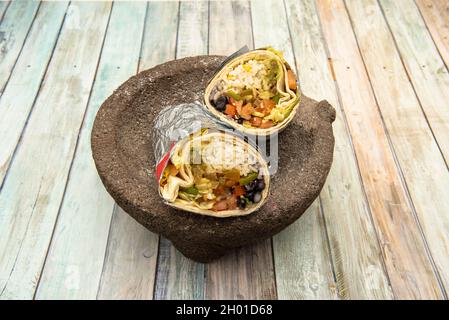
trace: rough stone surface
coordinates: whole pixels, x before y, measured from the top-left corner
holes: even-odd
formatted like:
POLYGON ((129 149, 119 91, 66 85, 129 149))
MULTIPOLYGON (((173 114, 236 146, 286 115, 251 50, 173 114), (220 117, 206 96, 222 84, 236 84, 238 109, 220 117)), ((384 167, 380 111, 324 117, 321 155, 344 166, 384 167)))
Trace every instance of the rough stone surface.
POLYGON ((151 138, 151 128, 153 120, 159 110, 165 106, 202 99, 203 90, 207 81, 224 58, 220 56, 199 56, 172 61, 142 72, 131 78, 118 88, 103 104, 97 114, 91 137, 93 155, 98 172, 107 190, 119 205, 135 219, 150 230, 166 237, 186 256, 196 261, 205 262, 218 258, 233 248, 251 244, 274 235, 299 218, 318 195, 323 186, 332 162, 334 143, 332 124, 335 118, 335 109, 325 101, 317 102, 303 95, 301 105, 295 118, 279 137, 279 166, 277 174, 273 176, 269 198, 264 206, 258 211, 247 216, 227 218, 215 218, 177 210, 165 205, 159 196, 154 171, 155 166, 151 138))

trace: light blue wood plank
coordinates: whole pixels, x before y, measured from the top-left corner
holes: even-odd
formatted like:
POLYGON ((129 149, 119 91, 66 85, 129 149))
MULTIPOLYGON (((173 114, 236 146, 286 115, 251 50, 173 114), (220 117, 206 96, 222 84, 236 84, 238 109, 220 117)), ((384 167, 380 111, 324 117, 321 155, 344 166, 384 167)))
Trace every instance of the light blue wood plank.
POLYGON ((0 94, 1 94, 13 68, 19 53, 22 47, 39 6, 39 1, 13 1, 9 6, 7 11, 5 13, 0 25, 0 94))
POLYGON ((69 7, 64 25, 44 82, 22 140, 0 194, 0 295, 1 299, 19 298, 23 299, 32 298, 42 269, 63 194, 79 131, 87 103, 103 41, 111 7, 110 3, 100 3, 72 2, 69 7))
MULTIPOLYGON (((159 259, 154 299, 202 299, 204 296, 204 265, 186 258, 170 244, 168 240, 162 237, 160 243, 159 259)), ((187 56, 193 56, 207 53, 208 7, 208 3, 204 1, 199 2, 180 2, 180 16, 177 47, 176 58, 181 58, 187 56)))
POLYGON ((0 185, 2 185, 5 176, 29 114, 32 109, 33 104, 43 78, 57 40, 67 6, 68 2, 52 3, 47 2, 42 4, 28 36, 28 40, 25 44, 18 59, 7 85, 0 100, 0 135, 2 139, 0 150, 0 185))
POLYGON ((140 56, 139 72, 150 68, 162 63, 175 59, 175 52, 178 24, 179 3, 174 1, 169 2, 149 2, 144 35, 142 41, 141 58, 140 56))
POLYGON ((10 4, 10 1, 0 1, 0 24, 2 20, 5 12, 10 4))
MULTIPOLYGON (((36 299, 96 299, 103 266, 114 202, 104 188, 98 176, 92 157, 90 143, 91 130, 96 113, 102 102, 123 82, 136 72, 140 49, 140 41, 145 20, 146 2, 118 2, 114 4, 98 68, 87 111, 80 135, 76 151, 54 234, 37 293, 36 299)), ((136 266, 137 262, 146 262, 136 244, 132 251, 140 254, 128 264, 136 269, 128 274, 128 285, 132 287, 134 276, 141 275, 136 266)), ((111 285, 108 293, 118 298, 122 288, 116 288, 111 285)), ((141 268, 152 268, 146 263, 141 263, 141 268)), ((150 286, 154 278, 150 277, 150 286)))
MULTIPOLYGON (((447 164, 449 168, 449 109, 448 105, 449 97, 449 73, 432 39, 415 3, 402 0, 391 1, 381 0, 380 3, 387 21, 390 27, 402 58, 402 60, 417 94, 426 117, 447 164)), ((445 282, 449 284, 449 274, 445 282)))
MULTIPOLYGON (((116 205, 111 224, 108 246, 108 250, 105 261, 98 298, 103 299, 121 298, 128 299, 152 299, 154 290, 154 280, 156 276, 156 263, 158 254, 159 236, 146 229, 128 215, 116 205)), ((174 59, 175 55, 176 36, 178 23, 178 2, 149 2, 147 12, 141 50, 141 55, 139 63, 139 71, 150 68, 157 64, 174 59)))

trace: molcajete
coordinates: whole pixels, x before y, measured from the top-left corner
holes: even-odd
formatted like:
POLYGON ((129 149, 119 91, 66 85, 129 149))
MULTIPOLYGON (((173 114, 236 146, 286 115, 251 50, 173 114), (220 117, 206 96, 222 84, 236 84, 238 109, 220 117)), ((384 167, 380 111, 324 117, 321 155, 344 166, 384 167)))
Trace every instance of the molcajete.
POLYGON ((261 209, 246 216, 223 218, 218 218, 181 211, 165 205, 159 195, 157 182, 154 174, 155 166, 151 137, 151 128, 155 117, 164 106, 202 100, 206 84, 224 58, 220 56, 196 56, 168 62, 142 72, 132 77, 117 89, 103 104, 97 114, 91 136, 92 152, 98 172, 107 190, 119 205, 136 220, 150 230, 166 237, 187 257, 200 262, 207 262, 224 255, 227 251, 271 237, 299 218, 319 194, 332 164, 334 142, 332 123, 335 119, 335 109, 326 101, 317 102, 303 95, 299 109, 294 119, 279 136, 279 159, 277 172, 272 178, 272 183, 268 200, 261 209))

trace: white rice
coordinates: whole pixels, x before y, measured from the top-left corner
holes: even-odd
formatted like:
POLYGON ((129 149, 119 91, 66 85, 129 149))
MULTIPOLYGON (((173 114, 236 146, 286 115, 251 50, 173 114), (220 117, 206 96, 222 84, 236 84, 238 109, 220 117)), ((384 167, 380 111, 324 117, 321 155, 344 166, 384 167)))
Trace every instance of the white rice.
POLYGON ((222 172, 233 169, 237 169, 240 171, 240 175, 244 176, 252 172, 257 171, 256 165, 257 161, 254 155, 250 154, 248 148, 246 148, 242 145, 233 143, 236 141, 231 137, 221 137, 220 139, 216 139, 204 146, 201 155, 203 163, 207 164, 208 168, 207 171, 212 172, 222 172))
POLYGON ((245 88, 253 88, 259 90, 270 90, 267 86, 266 81, 261 81, 267 77, 267 70, 264 64, 261 62, 253 59, 241 64, 236 67, 226 75, 225 84, 225 89, 236 89, 237 92, 245 88))

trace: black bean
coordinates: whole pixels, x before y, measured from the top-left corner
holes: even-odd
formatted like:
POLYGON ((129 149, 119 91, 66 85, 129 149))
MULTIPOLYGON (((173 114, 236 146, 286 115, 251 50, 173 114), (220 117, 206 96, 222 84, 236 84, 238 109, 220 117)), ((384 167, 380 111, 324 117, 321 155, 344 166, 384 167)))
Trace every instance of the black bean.
POLYGON ((254 192, 253 201, 255 203, 257 203, 261 201, 262 196, 260 192, 256 192, 255 194, 254 192))
POLYGON ((221 112, 225 110, 227 102, 227 100, 226 96, 219 96, 215 102, 215 108, 219 111, 221 112))
POLYGON ((246 197, 249 201, 254 202, 254 192, 250 191, 251 192, 247 192, 246 197))
POLYGON ((265 183, 263 179, 257 179, 256 182, 255 186, 255 190, 260 191, 264 190, 265 186, 265 183))
POLYGON ((240 209, 245 209, 246 205, 246 201, 243 197, 239 197, 237 200, 237 204, 240 209))

